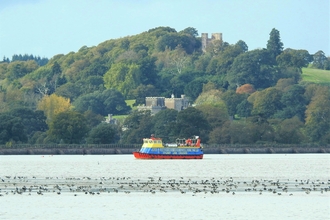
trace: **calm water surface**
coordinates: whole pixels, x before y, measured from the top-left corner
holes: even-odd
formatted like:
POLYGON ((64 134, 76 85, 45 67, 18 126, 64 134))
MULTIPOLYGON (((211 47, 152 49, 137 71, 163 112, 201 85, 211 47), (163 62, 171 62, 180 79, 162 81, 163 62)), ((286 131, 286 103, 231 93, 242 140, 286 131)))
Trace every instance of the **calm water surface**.
POLYGON ((330 219, 330 188, 328 192, 330 181, 330 154, 297 154, 243 155, 205 155, 204 160, 135 160, 132 155, 83 156, 77 155, 73 156, 61 155, 0 156, 0 219, 330 219), (23 192, 24 187, 28 188, 23 192))

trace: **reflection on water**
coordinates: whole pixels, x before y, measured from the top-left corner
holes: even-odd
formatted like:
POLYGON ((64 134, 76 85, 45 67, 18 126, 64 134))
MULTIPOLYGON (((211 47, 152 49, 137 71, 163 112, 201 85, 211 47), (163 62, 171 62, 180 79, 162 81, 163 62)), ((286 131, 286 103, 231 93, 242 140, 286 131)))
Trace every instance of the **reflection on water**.
POLYGON ((300 219, 325 219, 329 216, 330 192, 330 158, 328 154, 318 154, 266 155, 205 155, 204 160, 135 160, 132 155, 84 156, 47 155, 43 156, 0 156, 0 199, 2 206, 0 213, 0 219, 30 218, 51 219, 56 216, 57 219, 101 218, 105 215, 113 218, 128 219, 188 219, 233 219, 244 219, 265 216, 269 219, 287 218, 300 219), (16 209, 18 203, 20 208, 16 209))

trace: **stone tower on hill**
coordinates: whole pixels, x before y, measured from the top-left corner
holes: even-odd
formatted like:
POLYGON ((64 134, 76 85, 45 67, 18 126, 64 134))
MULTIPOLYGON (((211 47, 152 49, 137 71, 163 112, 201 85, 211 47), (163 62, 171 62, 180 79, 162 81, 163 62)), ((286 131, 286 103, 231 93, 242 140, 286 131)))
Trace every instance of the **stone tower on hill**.
POLYGON ((213 42, 211 41, 218 40, 222 42, 223 41, 222 38, 222 33, 212 33, 212 34, 211 38, 208 38, 208 33, 202 33, 201 35, 202 45, 202 49, 204 53, 206 50, 206 48, 208 45, 209 44, 213 42))

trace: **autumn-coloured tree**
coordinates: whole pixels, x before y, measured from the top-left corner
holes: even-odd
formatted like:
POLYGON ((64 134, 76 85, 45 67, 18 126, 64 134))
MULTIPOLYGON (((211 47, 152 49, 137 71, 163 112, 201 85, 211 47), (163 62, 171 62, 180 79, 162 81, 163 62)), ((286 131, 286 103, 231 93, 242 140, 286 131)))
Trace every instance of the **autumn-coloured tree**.
POLYGON ((205 104, 197 106, 196 108, 201 111, 202 111, 210 125, 212 129, 214 128, 224 126, 222 125, 229 121, 229 117, 226 106, 225 105, 221 105, 214 103, 205 103, 205 104))
POLYGON ((208 144, 226 144, 230 143, 230 136, 229 132, 230 122, 228 121, 221 127, 217 127, 210 131, 209 135, 209 139, 208 144))
POLYGON ((306 99, 308 102, 308 103, 315 97, 317 97, 317 94, 321 92, 319 91, 322 91, 322 86, 321 86, 317 84, 310 84, 305 88, 305 92, 304 95, 306 99))
POLYGON ((290 86, 295 84, 295 80, 292 78, 282 78, 278 80, 276 86, 275 84, 275 88, 276 88, 281 91, 286 91, 290 86))
POLYGON ((255 99, 253 106, 252 114, 257 115, 268 118, 269 117, 273 115, 276 111, 281 109, 282 105, 282 103, 280 102, 282 94, 281 91, 280 91, 273 87, 271 87, 261 91, 255 99))
POLYGON ((319 87, 307 108, 306 113, 306 119, 305 126, 307 135, 311 138, 312 141, 317 142, 323 142, 321 141, 323 137, 324 136, 330 132, 330 92, 329 88, 325 87, 319 87))
POLYGON ((256 91, 253 85, 249 84, 245 84, 241 86, 236 89, 236 93, 241 94, 251 94, 255 92, 256 91))
POLYGON ((298 117, 294 117, 292 118, 283 120, 283 121, 276 126, 276 142, 280 143, 289 144, 296 144, 300 143, 304 141, 305 137, 302 132, 303 123, 300 121, 298 117))
POLYGON ((47 121, 48 123, 53 120, 54 116, 59 113, 69 110, 71 106, 70 101, 69 99, 65 98, 62 97, 55 94, 51 94, 53 95, 43 97, 38 104, 38 110, 43 110, 47 118, 47 121))
POLYGON ((201 93, 197 99, 196 99, 195 103, 196 105, 200 105, 206 103, 221 103, 221 105, 225 105, 224 101, 220 97, 222 93, 220 90, 209 90, 209 91, 201 93))

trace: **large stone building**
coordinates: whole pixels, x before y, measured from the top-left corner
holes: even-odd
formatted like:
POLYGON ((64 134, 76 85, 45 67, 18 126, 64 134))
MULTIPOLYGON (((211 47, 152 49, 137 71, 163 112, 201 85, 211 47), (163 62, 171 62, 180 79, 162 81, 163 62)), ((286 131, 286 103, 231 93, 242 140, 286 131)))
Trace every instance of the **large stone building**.
POLYGON ((159 97, 146 97, 145 102, 146 104, 142 106, 137 107, 139 111, 151 110, 151 114, 155 114, 162 110, 166 109, 166 108, 170 109, 174 109, 178 111, 180 111, 186 109, 189 105, 189 100, 183 95, 182 94, 180 98, 175 98, 173 94, 172 94, 171 98, 159 97))
POLYGON ((205 52, 207 47, 212 41, 217 40, 222 42, 222 33, 212 33, 211 38, 208 38, 208 33, 202 33, 201 36, 202 44, 202 48, 203 52, 205 52))

